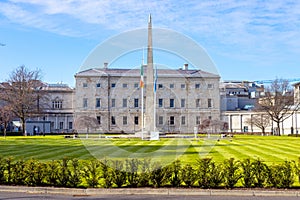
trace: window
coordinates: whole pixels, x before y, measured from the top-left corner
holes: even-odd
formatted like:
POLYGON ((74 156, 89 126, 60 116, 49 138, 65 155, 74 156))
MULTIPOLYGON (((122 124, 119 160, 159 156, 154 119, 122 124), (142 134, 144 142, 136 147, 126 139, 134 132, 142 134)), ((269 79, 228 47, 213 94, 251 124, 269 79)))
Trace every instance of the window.
POLYGON ((174 99, 170 99, 170 108, 174 108, 175 107, 174 103, 175 105, 174 99))
POLYGON ((196 116, 196 125, 200 125, 200 116, 196 116))
POLYGON ((127 83, 123 83, 122 87, 123 85, 123 88, 127 88, 128 86, 128 84, 127 83))
POLYGON ((111 88, 115 88, 116 87, 116 83, 112 83, 111 86, 111 88))
POLYGON ((212 108, 213 107, 212 104, 212 99, 209 98, 208 101, 208 108, 212 108))
POLYGON ((139 88, 139 84, 138 83, 134 83, 134 88, 139 88))
POLYGON ((181 99, 181 107, 184 108, 185 106, 185 99, 181 99))
POLYGON ((101 116, 97 116, 96 119, 97 117, 97 121, 100 126, 101 122, 101 116))
POLYGON ((170 88, 174 88, 174 84, 170 84, 170 88))
POLYGON ((111 99, 111 107, 115 107, 115 104, 116 100, 115 99, 111 99))
POLYGON ((123 99, 123 104, 122 104, 124 108, 127 107, 127 99, 123 99))
POLYGON ((63 122, 59 122, 59 129, 64 129, 64 123, 63 122))
POLYGON ((52 101, 52 108, 55 109, 62 109, 62 100, 56 100, 52 101))
POLYGON ((73 129, 73 123, 71 122, 70 121, 68 125, 69 129, 69 130, 73 129))
POLYGON ((213 84, 208 84, 207 87, 208 89, 212 89, 213 88, 213 84))
POLYGON ((140 99, 136 98, 134 100, 134 107, 137 108, 139 107, 139 100, 140 99))
POLYGON ((181 125, 185 125, 186 124, 186 120, 185 116, 181 116, 181 125))
POLYGON ((83 108, 87 108, 88 106, 88 99, 87 98, 83 98, 83 108))
POLYGON ((127 116, 123 116, 123 125, 127 125, 127 116))
POLYGON ((111 125, 116 125, 115 116, 111 116, 111 125))
POLYGON ((86 88, 88 87, 88 84, 87 83, 83 83, 83 87, 86 88))
POLYGON ((101 104, 101 102, 100 98, 96 98, 96 108, 100 108, 101 104))
POLYGON ((136 116, 134 118, 134 124, 137 125, 139 124, 139 118, 140 117, 136 116))
POLYGON ((163 116, 159 116, 159 125, 163 125, 163 116))
POLYGON ((196 89, 199 89, 200 88, 200 84, 198 83, 196 83, 195 86, 196 89))
POLYGON ((174 116, 170 116, 169 124, 171 125, 175 125, 175 117, 174 116))
POLYGON ((200 99, 196 99, 196 108, 200 108, 200 99))
POLYGON ((97 88, 100 88, 101 86, 100 82, 99 84, 98 82, 96 85, 97 88))
POLYGON ((163 99, 160 98, 158 104, 159 102, 159 106, 160 108, 163 107, 163 99))
POLYGON ((163 88, 163 84, 158 84, 158 88, 161 89, 163 88))
POLYGON ((181 84, 181 88, 184 89, 186 85, 185 84, 181 84))

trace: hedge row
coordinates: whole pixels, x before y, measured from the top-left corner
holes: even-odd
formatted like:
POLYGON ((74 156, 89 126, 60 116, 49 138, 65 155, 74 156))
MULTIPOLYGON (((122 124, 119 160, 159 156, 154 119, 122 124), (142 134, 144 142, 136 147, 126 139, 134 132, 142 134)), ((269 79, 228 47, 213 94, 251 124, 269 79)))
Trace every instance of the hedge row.
POLYGON ((238 161, 231 158, 226 160, 222 163, 216 163, 210 158, 198 159, 195 165, 187 164, 183 164, 178 160, 166 166, 162 166, 160 163, 145 159, 143 160, 132 159, 122 160, 88 160, 68 159, 56 160, 49 162, 42 162, 34 159, 13 161, 15 160, 12 157, 0 158, 0 184, 37 186, 76 187, 102 187, 106 188, 119 187, 188 187, 211 188, 235 188, 233 187, 258 188, 270 187, 281 188, 292 188, 297 178, 300 183, 300 162, 286 161, 280 164, 267 165, 259 159, 254 160, 248 159, 238 161))

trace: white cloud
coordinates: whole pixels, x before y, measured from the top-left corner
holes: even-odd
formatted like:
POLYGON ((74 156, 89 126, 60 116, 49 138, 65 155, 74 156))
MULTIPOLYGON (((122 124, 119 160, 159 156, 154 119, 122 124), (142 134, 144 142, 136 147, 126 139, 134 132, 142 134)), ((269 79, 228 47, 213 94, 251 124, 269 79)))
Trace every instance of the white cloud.
MULTIPOLYGON (((300 37, 299 29, 300 23, 300 2, 282 0, 260 1, 248 0, 244 1, 234 0, 217 0, 213 1, 183 0, 146 1, 134 0, 95 0, 91 1, 83 0, 9 0, 0 4, 0 13, 9 20, 14 23, 18 23, 24 26, 32 27, 60 34, 75 36, 98 35, 102 32, 107 31, 114 31, 118 32, 146 26, 147 14, 152 13, 153 17, 154 27, 165 27, 195 36, 199 42, 202 40, 207 40, 215 46, 225 46, 234 50, 238 53, 245 54, 249 53, 248 59, 254 59, 250 54, 256 54, 256 58, 262 55, 267 55, 275 57, 286 51, 299 55, 300 37)), ((214 49, 221 53, 223 49, 214 49)))

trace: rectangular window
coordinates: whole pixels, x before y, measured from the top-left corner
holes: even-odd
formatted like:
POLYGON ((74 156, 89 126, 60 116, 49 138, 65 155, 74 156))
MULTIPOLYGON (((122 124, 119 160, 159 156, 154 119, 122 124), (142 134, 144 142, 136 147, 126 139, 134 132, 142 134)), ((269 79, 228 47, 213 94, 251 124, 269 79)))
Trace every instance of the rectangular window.
POLYGON ((134 124, 137 125, 139 124, 139 118, 140 117, 136 116, 134 118, 134 124))
POLYGON ((60 130, 64 129, 64 123, 63 122, 59 122, 59 129, 62 129, 60 130))
POLYGON ((134 88, 139 88, 139 84, 138 83, 134 83, 134 88))
POLYGON ((185 106, 185 99, 181 99, 181 108, 184 108, 185 106))
POLYGON ((112 83, 111 86, 111 88, 115 88, 116 87, 116 83, 112 83))
POLYGON ((181 125, 185 125, 186 124, 186 120, 185 116, 181 116, 181 125))
POLYGON ((169 124, 171 125, 175 125, 175 117, 174 116, 170 116, 169 124))
POLYGON ((195 86, 196 89, 199 89, 200 88, 200 84, 198 83, 196 83, 195 86))
POLYGON ((123 116, 123 125, 127 125, 127 116, 123 116))
POLYGON ((208 89, 212 89, 213 88, 213 84, 209 84, 207 85, 208 89))
POLYGON ((185 84, 181 84, 181 88, 184 89, 186 85, 185 84))
POLYGON ((96 108, 100 108, 101 104, 101 102, 100 98, 96 98, 96 108))
POLYGON ((213 106, 212 99, 209 98, 208 101, 208 108, 212 108, 213 106))
POLYGON ((159 125, 163 125, 163 116, 159 116, 159 125))
POLYGON ((97 117, 97 121, 100 126, 101 122, 101 116, 97 116, 96 119, 97 117))
POLYGON ((70 121, 68 125, 69 129, 69 130, 73 129, 73 123, 71 122, 70 121))
POLYGON ((200 99, 196 99, 196 108, 200 108, 200 99))
POLYGON ((123 88, 127 88, 128 86, 128 84, 127 83, 123 83, 122 87, 123 85, 123 88))
POLYGON ((160 98, 158 104, 160 108, 163 107, 163 99, 160 98))
POLYGON ((111 107, 115 107, 115 104, 116 100, 115 99, 111 99, 111 107))
POLYGON ((99 84, 98 82, 96 85, 97 88, 100 88, 101 86, 100 82, 99 84))
POLYGON ((52 108, 55 109, 62 109, 62 101, 60 100, 55 100, 53 101, 52 102, 52 108))
POLYGON ((88 99, 87 98, 83 98, 83 108, 87 108, 88 106, 88 99))
POLYGON ((127 107, 127 99, 123 99, 123 104, 122 104, 124 108, 127 107))
POLYGON ((174 108, 175 106, 175 104, 174 99, 170 99, 170 108, 174 108))
POLYGON ((174 84, 170 84, 170 87, 171 89, 174 88, 174 84))
POLYGON ((158 84, 158 88, 161 89, 163 88, 163 84, 158 84))
POLYGON ((116 123, 115 116, 111 116, 111 125, 116 125, 116 123))
POLYGON ((89 86, 88 85, 87 83, 83 83, 83 87, 85 88, 89 86))
POLYGON ((139 107, 139 100, 140 99, 136 98, 134 100, 134 107, 137 108, 139 107))
POLYGON ((196 125, 200 125, 200 116, 196 116, 196 125))

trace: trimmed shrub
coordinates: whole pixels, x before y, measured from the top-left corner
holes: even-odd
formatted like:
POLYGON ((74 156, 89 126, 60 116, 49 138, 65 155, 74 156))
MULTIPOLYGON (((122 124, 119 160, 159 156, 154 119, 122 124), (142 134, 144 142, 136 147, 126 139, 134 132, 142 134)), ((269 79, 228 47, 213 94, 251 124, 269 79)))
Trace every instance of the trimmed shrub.
POLYGON ((254 168, 252 163, 250 159, 248 158, 240 162, 240 164, 242 171, 242 185, 247 188, 250 188, 254 186, 255 181, 254 172, 254 168))
POLYGON ((268 181, 270 172, 269 168, 264 162, 259 159, 257 159, 252 162, 253 167, 254 179, 255 179, 254 183, 254 187, 257 187, 262 188, 267 186, 268 181))
POLYGON ((137 159, 127 159, 126 162, 126 172, 128 184, 131 187, 137 187, 139 183, 139 177, 138 173, 139 165, 139 160, 137 159))
POLYGON ((99 183, 101 176, 101 169, 102 163, 97 160, 93 160, 95 159, 91 160, 90 160, 86 163, 84 169, 83 167, 84 174, 83 174, 89 188, 90 187, 94 188, 96 187, 100 184, 99 183))
POLYGON ((123 186, 126 182, 127 178, 126 180, 126 175, 127 175, 125 170, 124 169, 124 163, 123 161, 115 160, 113 161, 112 162, 112 182, 119 188, 123 186))
POLYGON ((197 178, 196 175, 195 169, 189 164, 188 164, 184 166, 183 166, 181 170, 180 176, 180 180, 182 180, 182 181, 185 185, 189 187, 193 186, 197 178))
POLYGON ((231 158, 229 159, 224 161, 223 167, 224 173, 224 183, 226 188, 230 188, 230 189, 234 187, 241 177, 242 177, 240 169, 240 163, 233 158, 231 158))

